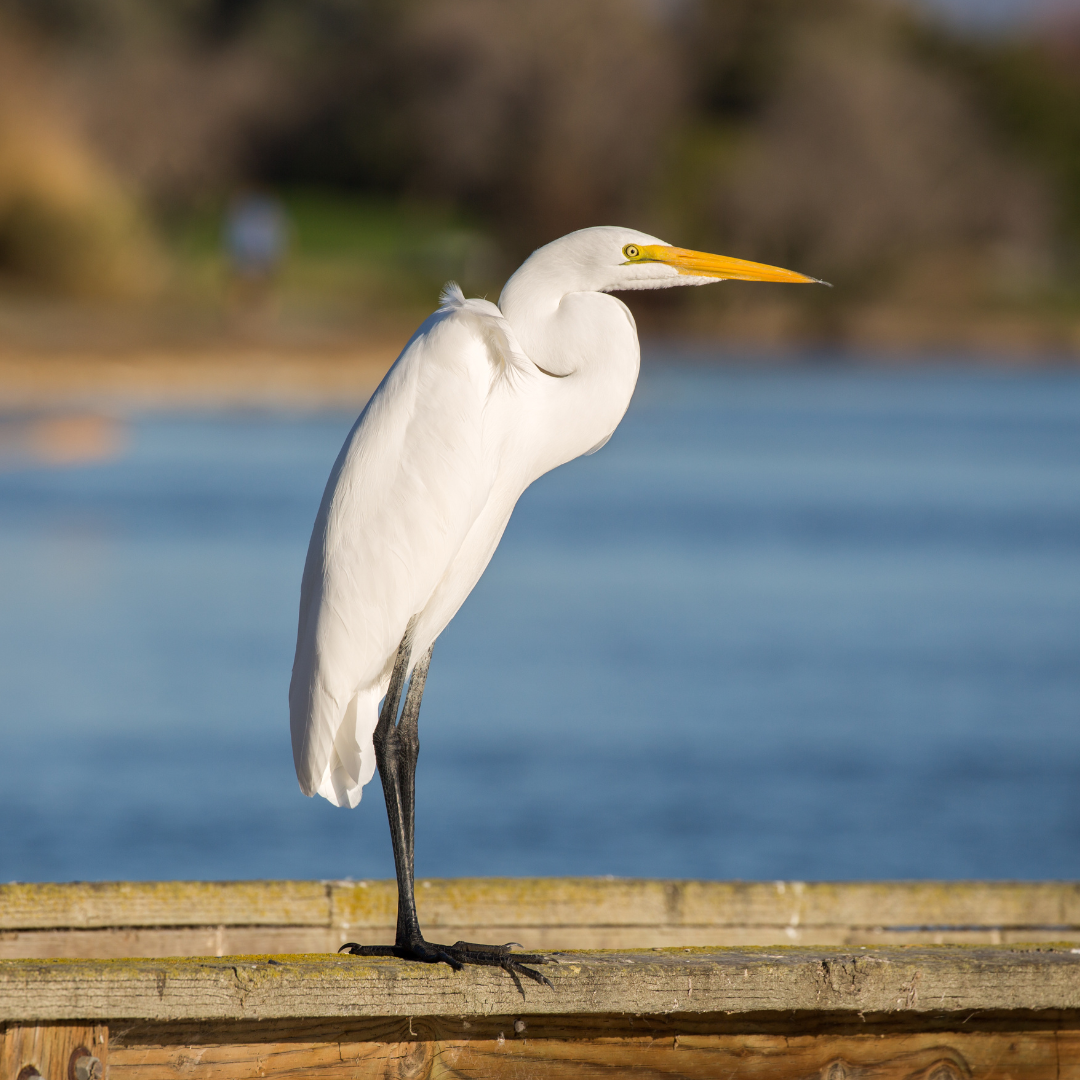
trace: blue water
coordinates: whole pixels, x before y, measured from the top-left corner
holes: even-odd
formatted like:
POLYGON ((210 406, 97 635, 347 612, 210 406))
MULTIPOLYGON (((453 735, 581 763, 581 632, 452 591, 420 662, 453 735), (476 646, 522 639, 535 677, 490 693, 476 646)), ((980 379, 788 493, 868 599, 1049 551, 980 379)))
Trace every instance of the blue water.
MULTIPOLYGON (((723 878, 1080 878, 1080 375, 1064 372, 749 370, 650 366, 626 419, 604 451, 555 471, 526 492, 486 576, 437 645, 421 718, 416 868, 420 876, 569 874, 723 878)), ((0 471, 0 880, 392 876, 390 846, 377 779, 352 813, 300 795, 293 775, 285 705, 302 559, 322 487, 352 415, 234 413, 128 417, 126 452, 105 464, 0 471)))

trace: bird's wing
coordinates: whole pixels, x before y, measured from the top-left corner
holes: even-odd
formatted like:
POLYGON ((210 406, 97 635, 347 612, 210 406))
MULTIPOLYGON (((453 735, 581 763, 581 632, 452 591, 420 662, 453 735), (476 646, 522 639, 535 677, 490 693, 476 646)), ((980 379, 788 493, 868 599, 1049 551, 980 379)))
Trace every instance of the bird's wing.
POLYGON ((465 300, 455 285, 445 291, 442 306, 416 333, 378 388, 348 437, 331 473, 313 531, 302 583, 297 647, 290 693, 292 739, 297 776, 304 794, 320 793, 339 805, 355 805, 374 770, 371 735, 400 640, 411 616, 423 610, 488 498, 498 466, 498 447, 485 437, 485 406, 497 381, 510 378, 524 360, 498 307, 485 301, 465 300))

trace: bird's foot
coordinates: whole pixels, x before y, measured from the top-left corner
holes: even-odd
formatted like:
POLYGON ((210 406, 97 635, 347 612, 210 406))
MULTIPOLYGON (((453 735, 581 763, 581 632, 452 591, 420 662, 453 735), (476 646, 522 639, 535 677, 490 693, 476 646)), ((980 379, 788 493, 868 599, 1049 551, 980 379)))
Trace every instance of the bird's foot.
POLYGON ((452 945, 440 945, 420 938, 416 941, 390 946, 366 946, 353 942, 343 944, 338 951, 359 956, 392 956, 400 959, 431 963, 445 962, 455 970, 460 970, 467 964, 500 967, 512 976, 518 982, 517 976, 522 975, 536 982, 552 988, 552 984, 543 974, 526 965, 546 964, 556 962, 541 954, 515 953, 511 951, 515 943, 499 946, 459 941, 452 945))

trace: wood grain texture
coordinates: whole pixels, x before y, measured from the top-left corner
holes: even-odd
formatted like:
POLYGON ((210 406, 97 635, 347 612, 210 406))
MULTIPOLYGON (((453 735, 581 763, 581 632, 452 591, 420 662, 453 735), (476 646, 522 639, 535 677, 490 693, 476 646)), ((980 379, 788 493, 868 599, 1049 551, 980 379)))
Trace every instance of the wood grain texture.
POLYGON ((427 1041, 302 1041, 186 1046, 137 1045, 114 1049, 110 1066, 110 1080, 179 1080, 183 1077, 234 1080, 255 1076, 266 1078, 310 1077, 314 1080, 350 1080, 391 1077, 413 1080, 461 1078, 512 1078, 518 1080, 575 1080, 582 1077, 695 1078, 739 1077, 748 1080, 803 1080, 808 1077, 836 1080, 1072 1080, 1080 1079, 1080 1039, 1075 1032, 909 1034, 844 1037, 831 1036, 709 1035, 578 1040, 535 1039, 526 1027, 518 1033, 511 1027, 500 1038, 427 1041))
MULTIPOLYGON (((458 924, 448 923, 436 929, 444 941, 520 941, 527 950, 635 949, 678 947, 767 947, 806 943, 817 946, 846 947, 921 944, 1007 945, 1017 943, 1060 943, 1068 937, 1059 929, 890 930, 873 928, 817 927, 748 927, 530 926, 458 924)), ((344 942, 359 938, 369 944, 392 942, 396 927, 389 925, 358 928, 331 928, 296 926, 220 926, 75 929, 0 931, 0 959, 67 958, 181 957, 265 954, 334 953, 344 942)), ((1080 945, 1080 934, 1070 939, 1080 945)))
MULTIPOLYGON (((700 930, 731 928, 780 928, 789 938, 817 928, 843 932, 853 928, 934 928, 999 930, 1053 928, 1059 939, 1080 933, 1080 883, 896 882, 812 883, 790 882, 714 882, 553 878, 424 880, 417 883, 417 905, 422 923, 433 928, 465 925, 528 928, 692 928, 700 930)), ((336 883, 331 887, 333 926, 348 928, 394 924, 395 896, 392 882, 336 883)))
POLYGON ((132 882, 9 884, 0 886, 0 930, 71 928, 233 925, 330 925, 330 886, 320 882, 251 882, 132 882))
MULTIPOLYGON (((0 959, 66 958, 111 959, 130 957, 156 958, 289 953, 332 953, 349 938, 348 931, 315 927, 285 927, 271 926, 233 927, 220 925, 215 927, 113 928, 78 930, 0 931, 0 959)), ((393 940, 394 927, 387 927, 380 940, 393 940)))
POLYGON ((456 973, 444 965, 411 964, 390 959, 298 956, 108 961, 63 960, 0 961, 0 1017, 9 1021, 130 1018, 159 1019, 263 1019, 297 1017, 459 1016, 507 1014, 563 1014, 770 1013, 800 1011, 823 1013, 946 1014, 980 1011, 1080 1010, 1080 952, 1054 947, 1006 949, 914 946, 843 952, 804 948, 568 953, 547 970, 555 989, 529 983, 520 989, 499 969, 471 968, 456 973))
POLYGON ((16 1080, 25 1068, 32 1067, 46 1080, 69 1080, 69 1065, 76 1050, 84 1048, 108 1066, 108 1026, 99 1024, 66 1023, 39 1025, 8 1025, 0 1035, 0 1076, 5 1080, 16 1080))
MULTIPOLYGON (((602 932, 633 929, 702 934, 721 929, 736 934, 771 933, 810 943, 803 935, 859 933, 1056 933, 1059 939, 1080 936, 1080 883, 894 882, 845 883, 648 881, 579 879, 459 879, 418 881, 416 903, 423 923, 433 928, 483 927, 602 932)), ((0 931, 60 929, 269 926, 382 931, 395 924, 396 888, 393 882, 262 882, 136 882, 0 885, 0 931)))

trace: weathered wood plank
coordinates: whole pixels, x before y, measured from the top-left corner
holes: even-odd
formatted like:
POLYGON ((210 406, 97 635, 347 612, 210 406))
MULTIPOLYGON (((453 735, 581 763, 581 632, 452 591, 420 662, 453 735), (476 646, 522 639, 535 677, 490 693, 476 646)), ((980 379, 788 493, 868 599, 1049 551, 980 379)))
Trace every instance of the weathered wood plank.
POLYGON ((330 888, 326 883, 298 881, 251 881, 247 882, 131 882, 8 884, 0 886, 0 930, 65 928, 234 925, 330 925, 330 888))
MULTIPOLYGON (((580 879, 464 879, 418 881, 417 900, 422 922, 432 928, 495 928, 613 932, 620 928, 671 932, 683 929, 702 935, 713 929, 728 929, 748 942, 760 931, 794 942, 832 942, 845 932, 960 934, 979 929, 1004 935, 1018 932, 1055 933, 1058 939, 1080 936, 1080 883, 937 882, 804 883, 680 882, 580 879)), ((190 882, 22 884, 0 885, 0 931, 108 928, 286 926, 383 932, 395 923, 396 891, 393 882, 190 882)), ((562 939, 566 947, 607 944, 621 948, 625 939, 562 939)), ((679 939, 688 944, 719 939, 679 939)))
MULTIPOLYGON (((804 928, 960 927, 1080 929, 1080 883, 974 882, 934 882, 774 883, 563 879, 428 879, 417 883, 417 904, 421 919, 426 926, 591 927, 782 927, 797 935, 804 928)), ((332 886, 333 926, 356 928, 393 924, 396 909, 392 883, 336 883, 332 886)))
POLYGON ((32 1069, 46 1080, 71 1080, 70 1066, 78 1051, 84 1050, 101 1061, 103 1068, 108 1064, 108 1026, 100 1024, 60 1023, 56 1024, 12 1025, 0 1032, 0 1076, 7 1080, 15 1080, 32 1069))
POLYGON ((568 1041, 530 1038, 527 1026, 497 1039, 385 1042, 334 1040, 183 1046, 132 1045, 112 1050, 110 1080, 178 1080, 182 1077, 243 1080, 254 1075, 268 1079, 302 1076, 320 1080, 396 1077, 520 1078, 524 1080, 574 1080, 583 1077, 665 1077, 673 1080, 737 1076, 751 1080, 794 1080, 816 1075, 827 1080, 963 1080, 1077 1080, 1080 1076, 1080 1039, 1075 1032, 917 1034, 791 1037, 770 1035, 648 1037, 568 1041))
MULTIPOLYGON (((111 959, 130 957, 160 958, 274 953, 332 953, 348 939, 348 931, 314 927, 244 926, 186 927, 11 931, 0 932, 0 959, 66 958, 111 959)), ((380 940, 393 940, 394 927, 388 925, 381 933, 380 940)))
POLYGON ((351 957, 236 957, 162 961, 0 961, 0 1017, 9 1021, 102 1020, 119 1017, 161 1020, 200 1019, 265 1019, 295 1017, 463 1016, 526 1013, 535 1015, 813 1012, 818 1013, 935 1015, 979 1010, 1027 1012, 1080 1009, 1080 952, 1066 948, 979 948, 910 946, 840 953, 817 949, 659 950, 635 953, 571 953, 547 970, 555 989, 527 983, 520 991, 501 969, 470 968, 457 973, 445 966, 351 957))
MULTIPOLYGON (((1007 945, 1017 943, 1061 943, 1063 939, 1080 943, 1080 932, 1070 937, 1057 928, 1047 930, 1015 929, 890 930, 871 928, 817 927, 746 927, 530 926, 487 926, 452 924, 443 924, 437 931, 445 940, 496 941, 520 940, 527 949, 554 950, 618 949, 625 950, 678 947, 762 947, 801 944, 834 947, 882 946, 905 944, 1007 945)), ((346 941, 361 938, 367 943, 387 943, 394 939, 394 924, 359 928, 335 928, 275 926, 219 926, 0 931, 0 959, 66 958, 107 959, 134 957, 154 958, 261 954, 333 953, 346 941)))

